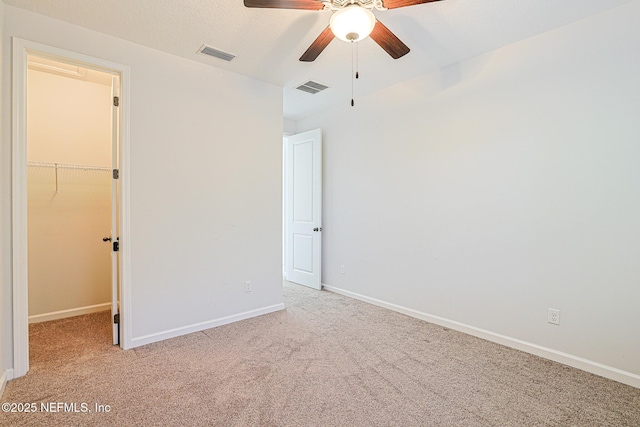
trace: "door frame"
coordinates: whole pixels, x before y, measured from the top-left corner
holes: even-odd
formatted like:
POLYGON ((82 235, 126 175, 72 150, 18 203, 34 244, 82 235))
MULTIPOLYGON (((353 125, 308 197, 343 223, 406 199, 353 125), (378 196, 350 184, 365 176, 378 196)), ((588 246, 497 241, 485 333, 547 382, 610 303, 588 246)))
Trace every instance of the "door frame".
POLYGON ((130 246, 129 159, 129 100, 130 68, 125 65, 22 39, 13 37, 12 94, 12 266, 13 290, 13 379, 25 375, 29 368, 28 299, 27 207, 27 110, 27 56, 31 54, 102 71, 119 74, 121 88, 119 141, 120 189, 118 204, 120 224, 119 278, 120 288, 120 347, 124 349, 131 348, 131 337, 130 284, 131 280, 130 261, 130 246))

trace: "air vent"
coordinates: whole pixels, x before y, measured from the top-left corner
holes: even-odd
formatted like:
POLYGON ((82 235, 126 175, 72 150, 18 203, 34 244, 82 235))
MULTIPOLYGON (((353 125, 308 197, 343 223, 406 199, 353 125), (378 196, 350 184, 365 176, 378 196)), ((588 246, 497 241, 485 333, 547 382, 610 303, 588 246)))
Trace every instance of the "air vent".
POLYGON ((308 82, 302 84, 295 89, 305 92, 312 94, 315 94, 329 88, 327 86, 314 81, 309 80, 308 82))
POLYGON ((197 53, 199 53, 210 56, 227 61, 232 61, 235 57, 235 55, 225 52, 203 44, 197 53))

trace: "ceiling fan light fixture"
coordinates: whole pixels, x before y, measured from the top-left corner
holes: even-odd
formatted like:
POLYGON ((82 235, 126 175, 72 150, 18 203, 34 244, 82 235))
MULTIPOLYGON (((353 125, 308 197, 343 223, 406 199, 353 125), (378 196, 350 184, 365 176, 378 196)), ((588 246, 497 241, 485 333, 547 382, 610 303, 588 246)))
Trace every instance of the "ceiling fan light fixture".
POLYGON ((333 13, 330 20, 330 27, 335 36, 339 39, 348 42, 357 42, 369 36, 374 28, 376 21, 374 14, 370 10, 357 5, 350 5, 333 13))

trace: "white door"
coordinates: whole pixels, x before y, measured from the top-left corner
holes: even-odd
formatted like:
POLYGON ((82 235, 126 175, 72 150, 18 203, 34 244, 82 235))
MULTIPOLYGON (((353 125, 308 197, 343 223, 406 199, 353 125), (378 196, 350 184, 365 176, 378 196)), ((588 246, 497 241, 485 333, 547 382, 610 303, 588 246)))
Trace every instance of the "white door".
POLYGON ((322 210, 322 151, 321 130, 317 129, 288 137, 285 154, 285 268, 287 280, 316 289, 321 289, 321 240, 322 222, 321 218, 322 210))
POLYGON ((112 254, 112 270, 111 274, 112 284, 111 318, 113 323, 113 345, 119 345, 120 332, 119 309, 119 270, 118 266, 119 246, 118 198, 118 184, 117 173, 119 173, 118 160, 118 127, 119 87, 119 77, 112 77, 112 114, 111 121, 112 143, 112 167, 113 171, 112 184, 112 201, 111 205, 112 209, 111 234, 112 254))

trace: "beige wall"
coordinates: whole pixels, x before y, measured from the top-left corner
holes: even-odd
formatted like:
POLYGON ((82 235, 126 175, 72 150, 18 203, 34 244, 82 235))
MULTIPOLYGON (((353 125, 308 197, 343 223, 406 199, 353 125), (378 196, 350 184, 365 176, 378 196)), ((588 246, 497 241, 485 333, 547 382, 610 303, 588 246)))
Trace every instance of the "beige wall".
POLYGON ((36 161, 111 166, 111 101, 111 90, 110 86, 36 70, 30 67, 28 73, 28 159, 36 161))
MULTIPOLYGON (((29 313, 31 321, 48 320, 45 314, 97 305, 111 302, 110 245, 101 241, 102 237, 111 235, 111 183, 110 170, 58 169, 56 178, 56 169, 30 165, 28 172, 29 313)), ((28 75, 28 161, 105 166, 111 165, 110 114, 110 86, 30 69, 28 75)), ((58 317, 80 314, 72 311, 58 317)))

